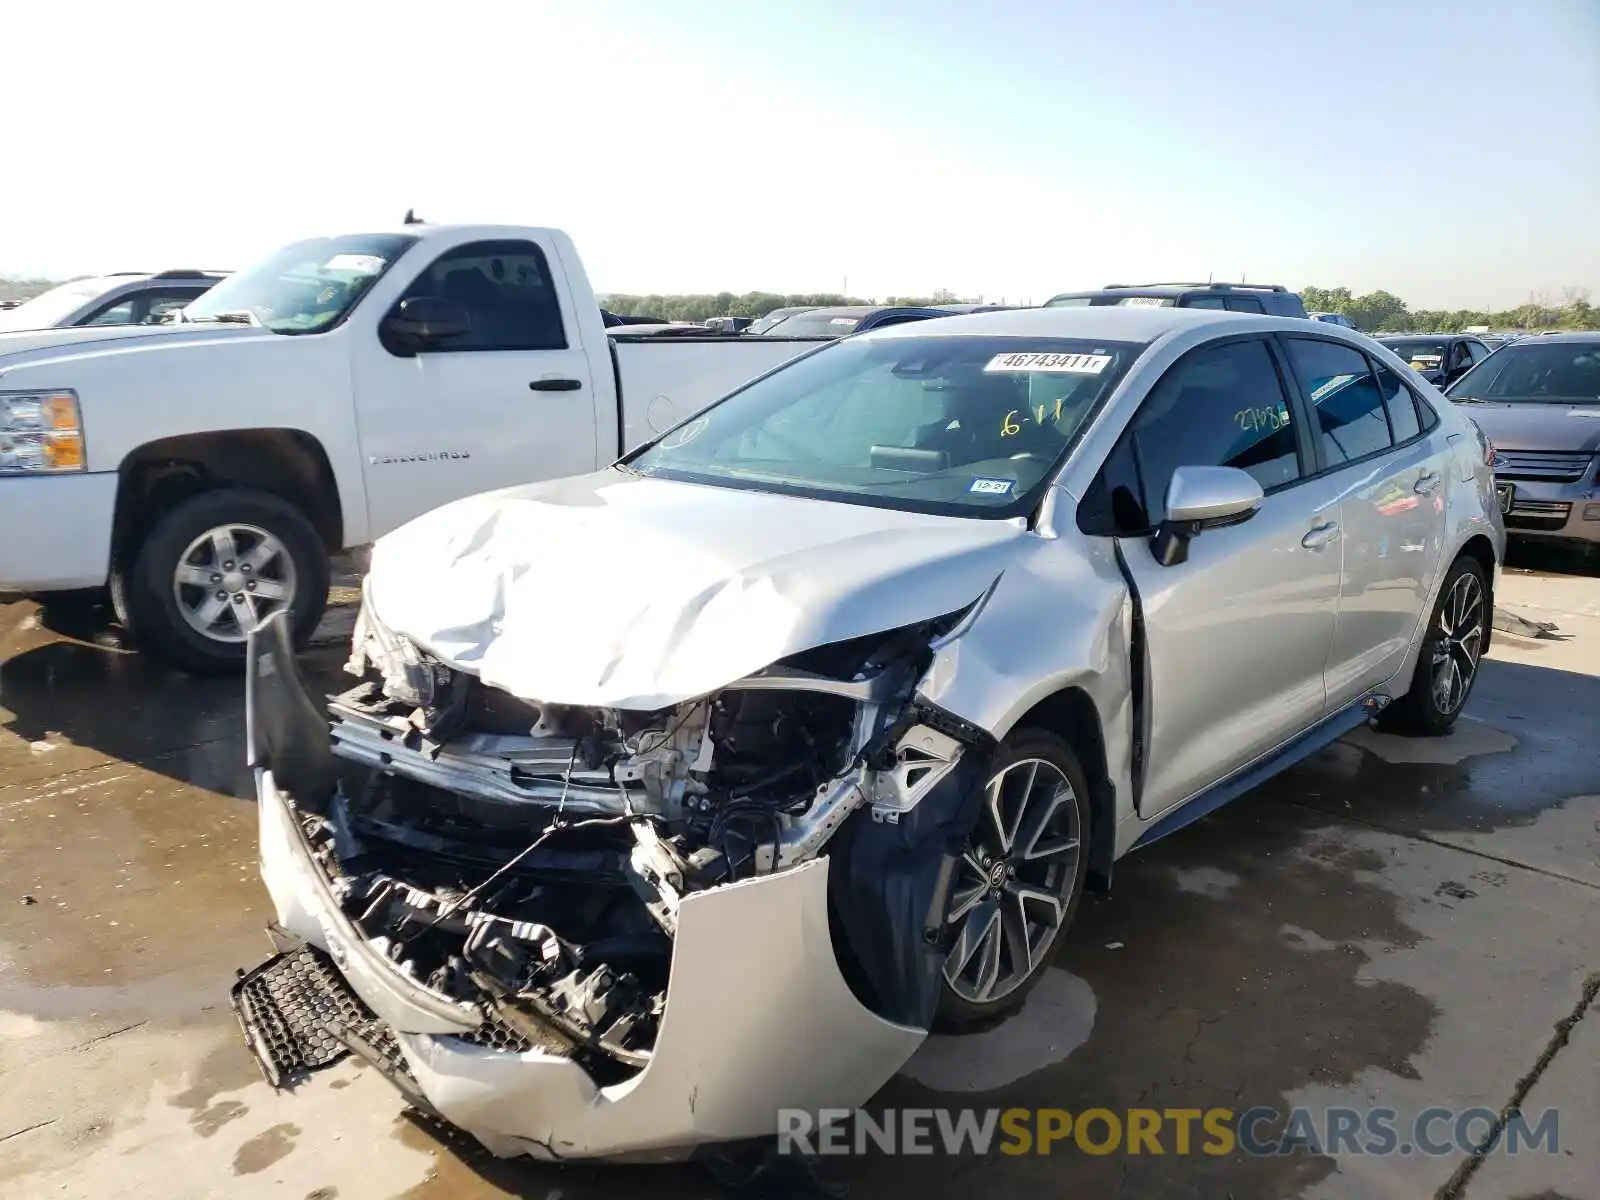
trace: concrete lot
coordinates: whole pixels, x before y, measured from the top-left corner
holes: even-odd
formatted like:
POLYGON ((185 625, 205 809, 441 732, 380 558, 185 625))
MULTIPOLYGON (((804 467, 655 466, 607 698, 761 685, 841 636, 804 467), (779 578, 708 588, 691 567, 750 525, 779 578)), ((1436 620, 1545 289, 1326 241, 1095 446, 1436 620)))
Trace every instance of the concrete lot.
MULTIPOLYGON (((827 1160, 820 1172, 858 1196, 946 1196, 1465 1197, 1492 1200, 1600 1197, 1600 693, 1600 580, 1560 561, 1526 556, 1504 577, 1501 600, 1527 616, 1556 622, 1570 641, 1500 638, 1458 731, 1435 743, 1357 733, 1214 816, 1119 865, 1114 896, 1086 903, 1054 970, 1017 1020, 977 1038, 933 1041, 877 1100, 883 1105, 1065 1108, 1391 1106, 1405 1118, 1427 1107, 1560 1109, 1558 1154, 1245 1157, 1089 1155, 1059 1146, 1051 1156, 827 1160)), ((290 1095, 267 1089, 239 1040, 226 1000, 233 972, 267 956, 265 896, 254 875, 254 815, 243 761, 240 684, 187 680, 119 650, 106 633, 28 604, 0 605, 0 1196, 541 1197, 686 1197, 722 1195, 697 1168, 564 1169, 494 1160, 407 1117, 386 1082, 345 1062, 290 1095)), ((309 664, 331 686, 343 656, 338 612, 309 664)))

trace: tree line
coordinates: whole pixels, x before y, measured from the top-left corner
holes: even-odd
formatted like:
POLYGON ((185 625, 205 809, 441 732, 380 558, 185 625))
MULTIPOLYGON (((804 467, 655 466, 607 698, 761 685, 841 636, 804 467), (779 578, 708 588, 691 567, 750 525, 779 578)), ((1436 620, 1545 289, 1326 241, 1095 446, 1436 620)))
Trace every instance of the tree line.
MULTIPOLYGON (((1591 304, 1587 288, 1565 287, 1560 302, 1536 294, 1523 305, 1501 311, 1412 309, 1399 297, 1383 289, 1355 297, 1349 288, 1308 286, 1301 292, 1307 311, 1341 313, 1366 332, 1459 331, 1470 326, 1487 326, 1494 329, 1579 329, 1600 326, 1600 310, 1591 304)), ((954 293, 941 291, 925 297, 891 296, 879 302, 836 293, 784 294, 753 291, 742 294, 611 294, 602 301, 604 308, 624 316, 655 316, 667 321, 702 321, 715 316, 761 316, 777 308, 805 306, 825 307, 877 303, 914 306, 962 302, 954 293)))
POLYGON ((1308 285, 1301 293, 1307 312, 1337 312, 1349 318, 1359 329, 1369 332, 1458 332, 1473 325, 1505 330, 1582 329, 1600 326, 1600 311, 1590 304, 1587 288, 1566 287, 1559 303, 1546 296, 1531 296, 1528 302, 1515 308, 1497 311, 1481 310, 1411 310, 1401 298, 1381 290, 1354 297, 1348 287, 1323 288, 1308 285))

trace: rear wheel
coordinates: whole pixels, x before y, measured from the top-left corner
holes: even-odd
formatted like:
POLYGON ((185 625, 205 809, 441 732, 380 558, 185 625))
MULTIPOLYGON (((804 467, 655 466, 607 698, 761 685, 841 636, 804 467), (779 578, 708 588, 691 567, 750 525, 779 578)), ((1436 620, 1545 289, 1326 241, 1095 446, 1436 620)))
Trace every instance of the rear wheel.
POLYGON ((945 962, 936 1025, 944 1032, 971 1032, 995 1024, 1020 1008, 1029 990, 1037 984, 1076 911, 1086 873, 1089 819, 1087 781, 1075 754, 1064 740, 1041 730, 1023 730, 1006 740, 995 760, 977 825, 969 837, 951 889, 946 918, 953 941, 945 962))
POLYGON ((1447 575, 1427 627, 1409 691, 1385 709, 1380 718, 1380 726, 1390 731, 1420 736, 1440 736, 1449 730, 1461 713, 1476 679, 1493 618, 1487 577, 1480 563, 1468 555, 1456 560, 1447 575))
POLYGON ((328 568, 326 551, 310 522, 292 505, 274 495, 242 489, 226 489, 199 494, 174 506, 155 521, 128 564, 113 575, 112 595, 117 614, 130 638, 140 647, 191 673, 227 673, 242 666, 248 630, 275 613, 286 610, 297 644, 303 644, 315 628, 326 603, 328 568))

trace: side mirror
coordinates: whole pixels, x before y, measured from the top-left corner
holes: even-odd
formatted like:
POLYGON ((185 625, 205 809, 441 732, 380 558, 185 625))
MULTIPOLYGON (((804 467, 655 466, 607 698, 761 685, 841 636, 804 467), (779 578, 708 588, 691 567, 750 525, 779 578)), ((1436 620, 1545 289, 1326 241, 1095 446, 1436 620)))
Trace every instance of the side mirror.
POLYGON ((413 353, 430 348, 440 342, 465 335, 470 329, 470 320, 466 308, 456 301, 441 297, 422 296, 401 301, 382 321, 380 331, 386 343, 401 352, 413 353))
POLYGON ((1151 551, 1162 566, 1175 566, 1187 560, 1189 542, 1205 530, 1239 524, 1253 517, 1265 497, 1257 481, 1245 471, 1232 467, 1186 466, 1174 470, 1166 495, 1166 517, 1151 538, 1151 551))

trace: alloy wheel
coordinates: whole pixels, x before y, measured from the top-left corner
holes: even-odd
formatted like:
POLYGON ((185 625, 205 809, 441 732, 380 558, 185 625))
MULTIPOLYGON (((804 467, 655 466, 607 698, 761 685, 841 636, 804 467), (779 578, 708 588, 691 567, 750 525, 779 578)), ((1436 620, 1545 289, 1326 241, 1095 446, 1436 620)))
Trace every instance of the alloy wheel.
POLYGON ((1477 576, 1469 571, 1457 579, 1440 607, 1431 661, 1433 699, 1441 714, 1453 714, 1461 707, 1477 671, 1482 652, 1486 619, 1484 590, 1477 576))
POLYGON ((193 630, 213 641, 235 643, 244 641, 251 629, 272 614, 291 607, 296 595, 296 574, 293 560, 278 537, 255 525, 228 524, 211 528, 194 539, 180 557, 173 576, 173 592, 181 617, 193 630))
POLYGON ((956 928, 955 940, 943 969, 947 984, 962 1000, 987 1004, 1011 994, 1035 973, 1066 918, 1077 879, 1082 836, 1077 798, 1072 783, 1057 765, 1045 759, 1028 758, 1006 766, 988 782, 982 815, 963 852, 946 921, 956 928))

